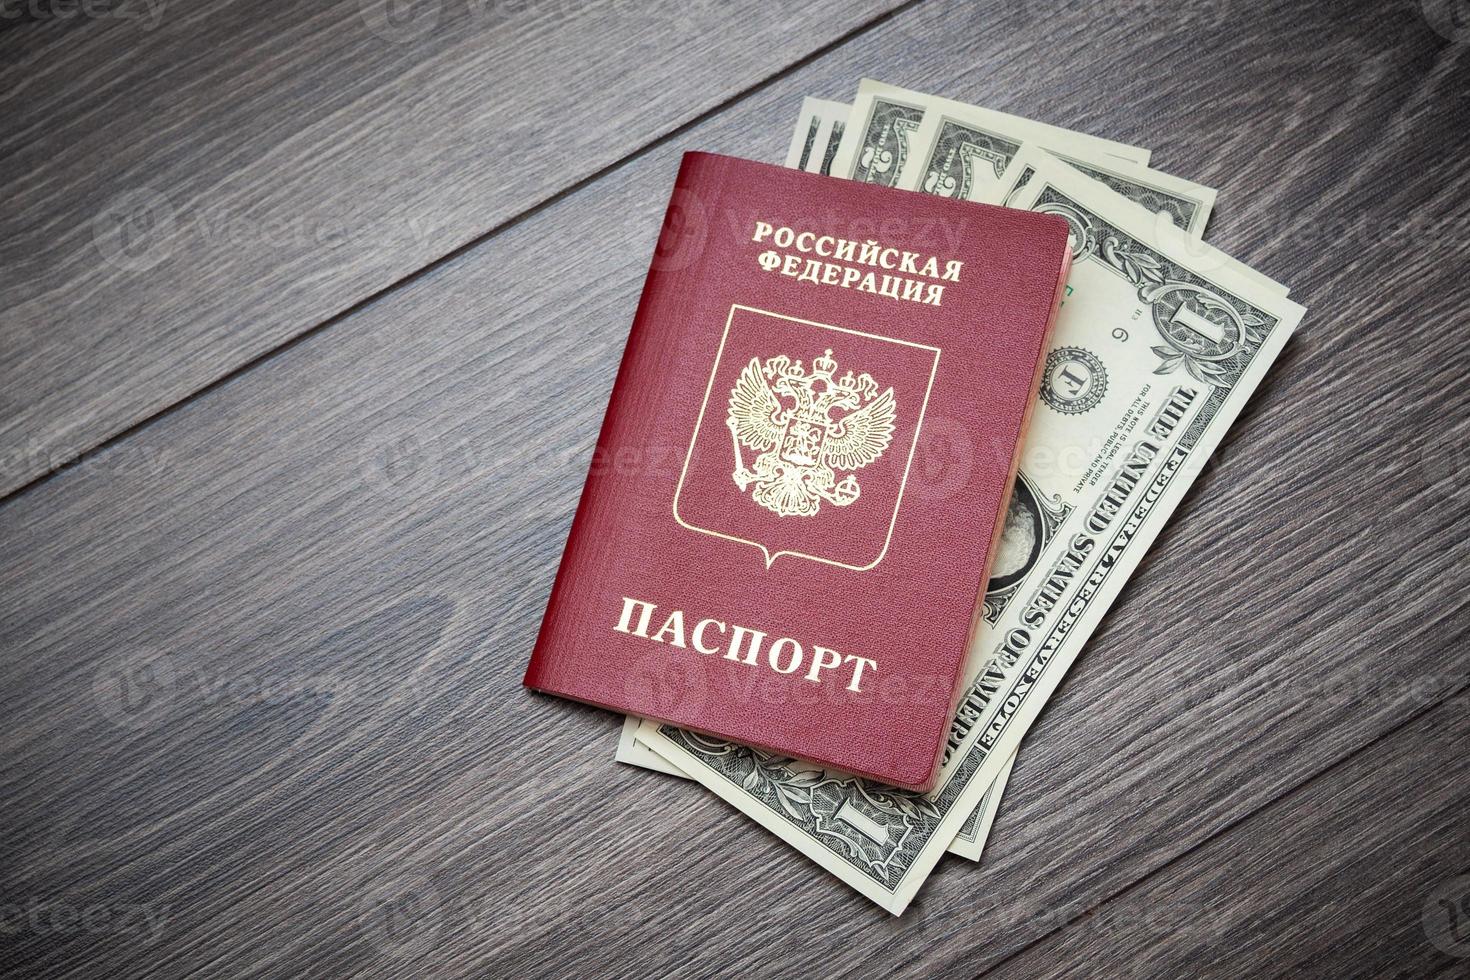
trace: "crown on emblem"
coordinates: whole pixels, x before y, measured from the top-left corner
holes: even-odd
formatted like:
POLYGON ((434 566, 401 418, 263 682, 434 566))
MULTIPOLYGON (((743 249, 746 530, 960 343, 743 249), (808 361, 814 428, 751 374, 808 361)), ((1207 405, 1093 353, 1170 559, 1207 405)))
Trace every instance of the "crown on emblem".
POLYGON ((790 396, 795 402, 790 411, 791 418, 815 424, 831 422, 833 409, 854 410, 876 395, 876 384, 867 373, 857 376, 850 370, 840 378, 834 378, 838 366, 829 348, 813 360, 811 374, 807 373, 802 362, 776 358, 771 366, 777 389, 790 396))
POLYGON ((832 350, 829 348, 825 350, 823 355, 813 360, 813 376, 824 376, 830 380, 837 367, 835 360, 831 358, 832 350))

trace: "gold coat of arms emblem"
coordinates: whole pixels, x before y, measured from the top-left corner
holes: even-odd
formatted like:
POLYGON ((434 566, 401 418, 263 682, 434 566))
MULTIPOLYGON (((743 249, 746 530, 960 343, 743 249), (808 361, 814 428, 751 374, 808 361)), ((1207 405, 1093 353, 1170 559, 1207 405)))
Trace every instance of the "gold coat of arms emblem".
POLYGON ((801 361, 782 354, 762 361, 753 357, 744 368, 730 394, 727 422, 732 437, 735 457, 734 482, 759 505, 781 516, 809 517, 818 514, 823 502, 844 508, 859 498, 861 490, 854 472, 878 460, 889 447, 895 428, 897 406, 892 386, 879 393, 879 385, 870 374, 848 372, 839 379, 831 348, 813 360, 809 374, 801 361), (756 453, 748 467, 744 457, 747 449, 756 453))

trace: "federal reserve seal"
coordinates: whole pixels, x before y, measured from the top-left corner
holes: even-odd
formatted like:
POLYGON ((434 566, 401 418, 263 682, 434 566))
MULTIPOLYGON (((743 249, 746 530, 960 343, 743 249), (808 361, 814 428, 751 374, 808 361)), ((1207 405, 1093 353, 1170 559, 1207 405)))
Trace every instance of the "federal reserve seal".
POLYGON ((1062 347, 1054 350, 1048 356, 1043 371, 1040 393, 1043 400, 1049 407, 1062 414, 1073 415, 1086 413, 1102 402, 1107 388, 1107 372, 1101 359, 1088 350, 1078 347, 1062 347))

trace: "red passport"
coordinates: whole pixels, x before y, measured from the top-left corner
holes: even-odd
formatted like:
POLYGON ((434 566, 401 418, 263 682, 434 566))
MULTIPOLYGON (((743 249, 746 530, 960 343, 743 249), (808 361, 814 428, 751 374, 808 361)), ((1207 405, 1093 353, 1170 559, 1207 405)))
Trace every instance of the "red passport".
POLYGON ((525 679, 528 687, 655 719, 912 789, 930 788, 946 741, 1044 352, 1070 261, 1067 224, 1062 217, 981 205, 847 181, 711 154, 686 153, 610 400, 586 483, 525 679))

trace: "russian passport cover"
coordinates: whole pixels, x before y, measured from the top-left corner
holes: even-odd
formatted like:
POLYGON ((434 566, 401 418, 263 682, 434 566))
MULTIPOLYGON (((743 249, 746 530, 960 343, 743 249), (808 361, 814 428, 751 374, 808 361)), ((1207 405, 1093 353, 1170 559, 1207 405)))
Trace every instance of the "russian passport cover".
POLYGON ((1071 258, 1064 219, 862 184, 712 154, 688 153, 683 161, 526 678, 531 688, 675 724, 914 790, 930 787, 947 737, 1047 340, 1071 258))

